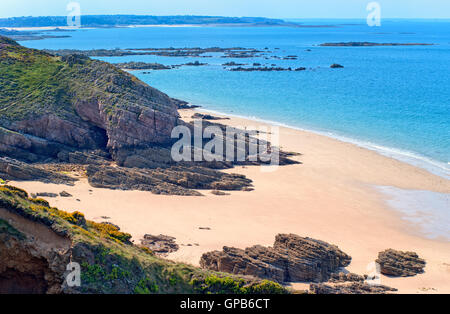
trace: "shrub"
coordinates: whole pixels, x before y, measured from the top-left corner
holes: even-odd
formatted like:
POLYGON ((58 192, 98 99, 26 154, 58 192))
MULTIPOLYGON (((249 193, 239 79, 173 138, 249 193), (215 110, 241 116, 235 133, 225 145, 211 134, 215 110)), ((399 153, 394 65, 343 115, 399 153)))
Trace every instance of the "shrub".
POLYGON ((90 222, 90 224, 95 230, 99 231, 101 236, 106 236, 117 240, 123 243, 130 244, 130 240, 132 236, 128 233, 126 233, 119 231, 119 228, 111 224, 99 223, 94 222, 90 222))

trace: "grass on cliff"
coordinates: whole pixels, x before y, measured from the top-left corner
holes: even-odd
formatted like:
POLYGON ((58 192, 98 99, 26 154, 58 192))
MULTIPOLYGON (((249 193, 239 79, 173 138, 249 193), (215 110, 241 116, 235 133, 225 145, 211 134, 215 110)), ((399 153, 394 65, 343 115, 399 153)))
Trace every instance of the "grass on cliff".
MULTIPOLYGON (((77 292, 88 293, 204 293, 267 294, 276 294, 289 292, 279 284, 265 280, 256 280, 204 270, 193 266, 166 260, 156 257, 149 249, 136 246, 130 242, 130 235, 121 231, 113 225, 102 224, 87 220, 82 213, 78 212, 69 213, 50 206, 48 202, 42 199, 34 199, 29 197, 27 192, 21 189, 3 184, 0 188, 0 207, 28 219, 45 225, 60 235, 71 239, 73 260, 79 263, 82 268, 82 285, 77 292)), ((0 233, 7 232, 11 235, 22 238, 22 234, 4 221, 0 220, 0 233)))
POLYGON ((52 114, 65 118, 77 116, 73 103, 80 100, 105 98, 114 104, 115 100, 122 105, 126 105, 129 101, 129 93, 134 91, 131 85, 122 84, 119 89, 114 90, 113 85, 109 78, 115 75, 119 76, 123 82, 131 81, 138 82, 138 79, 107 63, 79 56, 74 56, 66 58, 49 54, 39 50, 26 48, 0 35, 0 118, 12 121, 18 121, 45 114, 52 114))

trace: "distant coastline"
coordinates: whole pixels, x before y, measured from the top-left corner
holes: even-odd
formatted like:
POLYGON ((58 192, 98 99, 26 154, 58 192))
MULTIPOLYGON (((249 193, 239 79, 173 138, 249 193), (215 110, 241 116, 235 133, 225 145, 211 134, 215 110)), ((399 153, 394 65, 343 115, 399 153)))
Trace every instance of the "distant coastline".
MULTIPOLYGON (((304 25, 300 23, 290 22, 280 19, 275 19, 260 17, 234 17, 212 16, 162 16, 140 15, 81 15, 81 27, 98 28, 131 27, 178 27, 213 26, 250 26, 254 27, 263 26, 267 27, 280 26, 303 27, 327 27, 327 25, 304 25)), ((22 17, 0 18, 0 28, 19 29, 29 29, 44 28, 48 30, 50 28, 67 28, 67 16, 40 16, 38 17, 22 17)))

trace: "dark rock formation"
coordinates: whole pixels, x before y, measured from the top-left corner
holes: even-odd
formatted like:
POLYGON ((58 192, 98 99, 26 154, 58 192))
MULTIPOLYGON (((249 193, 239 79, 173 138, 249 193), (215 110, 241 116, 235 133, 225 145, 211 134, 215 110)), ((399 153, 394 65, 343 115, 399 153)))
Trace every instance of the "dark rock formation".
POLYGON ((189 62, 182 65, 187 66, 200 66, 209 65, 206 63, 201 63, 198 61, 194 61, 196 62, 189 62))
POLYGON ((326 43, 320 44, 320 46, 329 47, 362 47, 381 46, 421 46, 432 45, 434 44, 426 43, 383 43, 363 42, 341 42, 339 43, 326 43))
POLYGON ((175 241, 175 237, 164 235, 161 234, 157 236, 148 234, 146 234, 142 240, 141 238, 141 245, 150 249, 153 253, 164 256, 169 253, 177 251, 179 249, 179 245, 175 241))
POLYGON ((376 262, 380 265, 381 273, 388 276, 401 277, 413 276, 417 274, 423 273, 426 262, 422 259, 414 252, 410 252, 398 251, 392 249, 388 249, 384 251, 379 253, 376 262))
POLYGON ((247 67, 249 68, 242 67, 238 66, 240 67, 230 68, 229 71, 252 72, 257 71, 259 71, 263 72, 280 71, 292 71, 292 68, 274 67, 247 67))
POLYGON ((339 64, 333 64, 329 67, 332 68, 343 68, 345 67, 339 64))
POLYGON ((242 66, 246 64, 241 63, 237 63, 233 61, 232 62, 228 62, 221 65, 224 66, 242 66))
POLYGON ((339 284, 333 285, 321 283, 319 284, 315 283, 310 285, 310 293, 315 294, 384 294, 392 292, 397 291, 397 289, 382 285, 371 285, 366 283, 360 282, 353 282, 351 283, 339 284))
POLYGON ((277 234, 273 247, 265 247, 258 245, 244 249, 246 250, 224 246, 223 251, 215 251, 203 254, 200 261, 201 266, 208 269, 236 274, 249 275, 262 278, 268 278, 280 282, 288 282, 307 281, 320 282, 328 280, 331 274, 341 267, 347 267, 350 263, 351 257, 340 250, 335 246, 322 241, 298 236, 293 234, 277 234))
POLYGON ((226 193, 222 191, 216 190, 212 190, 211 193, 212 194, 219 196, 222 196, 229 195, 229 193, 226 193))
POLYGON ((116 63, 114 65, 122 69, 137 70, 165 70, 172 69, 172 67, 171 66, 167 66, 159 63, 154 63, 138 62, 130 61, 132 62, 116 63))
POLYGON ((0 157, 0 178, 8 180, 40 180, 44 182, 55 183, 72 184, 76 180, 68 176, 57 173, 40 167, 27 164, 23 162, 19 161, 6 157, 0 157))
POLYGON ((39 192, 35 194, 37 195, 35 196, 40 197, 47 197, 54 198, 58 196, 58 194, 49 192, 39 192))
POLYGON ((87 168, 87 173, 90 184, 95 187, 111 188, 127 190, 139 190, 150 191, 156 194, 185 195, 190 195, 197 196, 202 194, 193 189, 209 189, 232 190, 238 190, 251 185, 251 181, 242 175, 228 174, 201 167, 191 167, 187 168, 181 167, 172 167, 165 169, 144 169, 89 165, 87 168))
POLYGON ((218 117, 207 114, 195 113, 191 118, 195 119, 212 120, 226 120, 230 118, 224 117, 218 117))
POLYGON ((66 191, 63 191, 58 194, 62 197, 72 197, 72 195, 66 191))
POLYGON ((357 274, 351 273, 338 272, 340 273, 332 273, 330 277, 329 282, 334 283, 353 282, 364 282, 366 278, 365 277, 357 274))

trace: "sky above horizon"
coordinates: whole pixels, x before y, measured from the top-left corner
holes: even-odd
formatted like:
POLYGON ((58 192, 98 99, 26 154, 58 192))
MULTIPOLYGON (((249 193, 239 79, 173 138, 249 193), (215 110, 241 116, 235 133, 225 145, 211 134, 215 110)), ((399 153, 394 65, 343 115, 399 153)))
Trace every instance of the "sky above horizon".
MULTIPOLYGON (((368 13, 366 9, 367 5, 372 0, 163 0, 82 0, 78 0, 82 15, 99 14, 129 14, 152 15, 202 15, 270 17, 275 18, 360 18, 365 19, 368 13)), ((377 0, 381 7, 381 18, 450 18, 450 0, 377 0)), ((67 14, 66 5, 72 1, 66 0, 0 0, 0 17, 35 16, 61 16, 67 14)))

